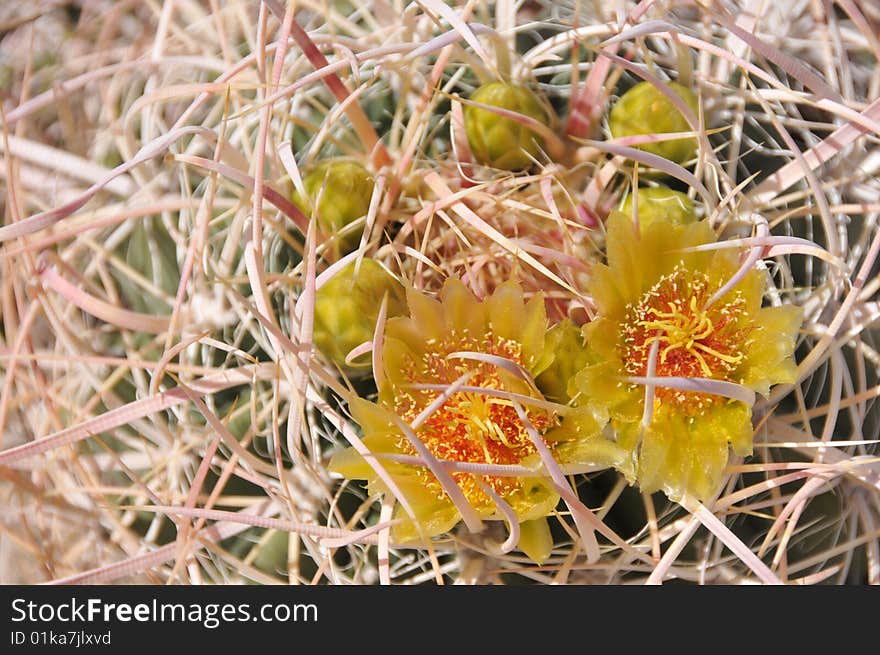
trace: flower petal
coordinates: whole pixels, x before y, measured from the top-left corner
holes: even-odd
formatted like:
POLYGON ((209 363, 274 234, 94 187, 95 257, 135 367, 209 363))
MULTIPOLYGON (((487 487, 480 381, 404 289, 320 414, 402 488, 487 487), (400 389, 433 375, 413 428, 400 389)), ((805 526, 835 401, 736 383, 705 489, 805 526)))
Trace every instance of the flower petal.
MULTIPOLYGON (((763 275, 759 270, 753 269, 729 291, 714 302, 724 304, 733 300, 735 296, 740 296, 745 299, 746 303, 738 318, 749 322, 761 306, 765 285, 763 275)), ((715 251, 706 271, 711 284, 718 290, 725 285, 739 270, 741 263, 737 255, 738 251, 729 249, 715 251)))
POLYGON ((666 216, 661 216, 644 226, 637 232, 631 216, 615 210, 608 217, 606 235, 608 271, 596 265, 590 290, 601 313, 612 318, 621 318, 626 305, 635 302, 663 276, 671 271, 679 264, 692 269, 705 270, 713 257, 713 253, 699 252, 682 252, 682 249, 715 241, 716 237, 711 227, 704 221, 682 225, 674 222, 666 216), (611 292, 612 285, 616 293, 611 292))
POLYGON ((677 414, 664 408, 655 413, 654 419, 645 431, 639 455, 639 485, 647 494, 661 489, 673 500, 680 500, 689 495, 703 502, 716 493, 721 483, 723 471, 728 461, 728 439, 742 428, 743 412, 735 406, 743 403, 723 404, 714 409, 691 419, 677 414))
POLYGON ((592 363, 619 357, 619 351, 621 344, 621 333, 619 322, 609 320, 605 317, 600 317, 581 328, 589 352, 594 355, 592 363))
POLYGON ((764 307, 755 316, 756 333, 746 354, 746 366, 743 372, 743 383, 765 396, 769 393, 769 385, 781 383, 793 383, 796 379, 796 366, 792 358, 797 335, 802 321, 802 309, 794 306, 764 307))
POLYGON ((374 403, 358 397, 350 399, 349 406, 349 410, 353 418, 362 428, 365 434, 369 435, 376 433, 396 433, 394 423, 387 410, 374 403))
POLYGON ((754 432, 751 419, 752 413, 750 407, 744 403, 736 401, 730 401, 707 412, 702 419, 704 429, 726 439, 731 445, 735 453, 740 456, 751 455, 754 432))
POLYGON ((521 287, 517 282, 508 281, 498 286, 492 295, 485 299, 486 309, 489 323, 496 336, 506 339, 516 340, 520 333, 524 301, 521 287))
POLYGON ((577 373, 588 363, 588 351, 584 345, 581 330, 570 319, 566 319, 549 329, 546 336, 549 351, 554 355, 553 360, 536 379, 536 384, 546 398, 566 405, 570 400, 572 394, 569 390, 569 384, 577 373))
POLYGON ((476 336, 482 335, 486 329, 486 313, 484 305, 474 295, 458 278, 448 278, 445 283, 441 292, 441 296, 447 330, 453 330, 460 334, 470 334, 476 336))
POLYGON ((604 317, 611 319, 620 320, 623 316, 630 299, 624 297, 616 283, 615 272, 608 266, 601 264, 594 264, 592 269, 590 283, 590 292, 595 303, 604 317))
MULTIPOLYGON (((363 456, 353 448, 346 448, 333 454, 328 465, 328 469, 349 479, 369 480, 372 485, 380 484, 379 478, 376 472, 363 456)), ((370 434, 362 439, 363 445, 374 455, 397 452, 396 439, 392 434, 370 434)), ((385 469, 396 481, 397 477, 412 475, 412 468, 402 464, 388 460, 380 462, 385 469)))
POLYGON ((391 535, 394 542, 401 544, 422 541, 422 537, 429 538, 448 532, 462 519, 455 506, 447 500, 434 497, 415 485, 410 485, 404 492, 407 499, 411 504, 417 520, 418 524, 408 516, 399 503, 395 507, 392 517, 395 522, 391 529, 391 535))
POLYGON ((601 436, 593 439, 584 439, 560 444, 555 451, 558 461, 563 464, 574 464, 615 468, 631 482, 635 480, 635 471, 630 452, 613 442, 601 436))
POLYGON ((640 450, 638 454, 638 467, 637 474, 639 487, 643 493, 651 493, 671 486, 675 488, 679 486, 681 481, 681 471, 674 457, 670 460, 670 450, 675 448, 676 434, 673 425, 662 423, 650 426, 645 430, 640 443, 640 450))
POLYGON ((519 318, 520 331, 518 336, 518 340, 522 346, 522 357, 525 368, 531 371, 542 358, 544 354, 544 345, 548 326, 544 298, 543 294, 538 293, 527 302, 519 318))
POLYGON ((408 287, 406 295, 412 324, 417 327, 418 332, 422 337, 422 341, 441 337, 445 331, 444 311, 441 302, 412 287, 408 287))
MULTIPOLYGON (((530 520, 545 516, 552 512, 559 502, 559 496, 547 480, 541 477, 520 477, 521 488, 507 495, 504 499, 513 509, 520 521, 530 520)), ((524 459, 523 465, 527 465, 524 459)))
POLYGON ((328 467, 329 471, 339 474, 348 479, 355 479, 365 480, 375 475, 374 471, 364 458, 353 448, 346 448, 333 454, 330 460, 328 467))
POLYGON ((520 536, 518 544, 519 549, 527 555, 532 560, 539 564, 543 564, 547 559, 552 551, 553 541, 551 533, 546 518, 540 518, 520 523, 520 536))
POLYGON ((385 373, 386 384, 380 390, 380 399, 384 400, 408 382, 403 372, 411 365, 415 358, 414 354, 404 341, 386 335, 383 347, 382 358, 382 363, 385 373))
MULTIPOLYGON (((696 418, 689 431, 690 435, 690 442, 688 450, 689 457, 685 464, 689 469, 686 481, 681 492, 705 502, 716 493, 721 485, 724 468, 727 464, 729 453, 728 443, 729 439, 728 429, 735 429, 736 420, 743 417, 739 411, 728 412, 722 409, 723 415, 719 417, 717 423, 724 426, 723 430, 714 431, 710 428, 711 422, 709 417, 696 418)), ((676 497, 671 492, 669 497, 676 497)))
POLYGON ((603 361, 586 367, 575 376, 575 383, 583 396, 583 402, 603 413, 608 417, 623 421, 635 421, 641 418, 644 393, 637 388, 622 382, 623 373, 620 368, 619 362, 613 361, 603 361))

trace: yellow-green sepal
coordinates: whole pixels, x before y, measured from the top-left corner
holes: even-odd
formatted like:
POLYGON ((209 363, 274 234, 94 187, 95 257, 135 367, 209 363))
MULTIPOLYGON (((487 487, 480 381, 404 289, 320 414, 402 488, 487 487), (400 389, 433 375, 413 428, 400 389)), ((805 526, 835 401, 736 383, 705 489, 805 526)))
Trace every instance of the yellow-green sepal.
POLYGON ((520 532, 518 544, 518 548, 537 564, 543 564, 549 557, 554 546, 552 536, 546 517, 536 519, 522 522, 519 527, 520 532))

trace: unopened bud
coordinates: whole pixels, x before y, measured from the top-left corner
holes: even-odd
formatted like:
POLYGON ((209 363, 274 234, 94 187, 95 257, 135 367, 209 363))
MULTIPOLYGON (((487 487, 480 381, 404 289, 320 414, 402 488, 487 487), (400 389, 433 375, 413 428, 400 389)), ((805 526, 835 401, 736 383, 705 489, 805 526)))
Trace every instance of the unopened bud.
MULTIPOLYGON (((501 169, 514 171, 529 168, 543 141, 533 130, 521 123, 483 108, 467 105, 464 109, 464 119, 465 129, 471 151, 479 163, 501 169)), ((515 112, 531 118, 543 124, 547 124, 547 115, 537 96, 528 87, 495 81, 484 85, 475 91, 471 98, 475 102, 515 112)))
MULTIPOLYGON (((692 128, 683 115, 661 91, 648 82, 641 82, 624 93, 611 110, 609 117, 609 127, 613 138, 641 135, 692 131, 692 128)), ((697 145, 696 138, 691 137, 638 145, 637 148, 665 158, 676 163, 683 163, 694 156, 697 145)), ((698 110, 697 97, 691 89, 672 81, 668 86, 675 93, 697 114, 698 110)))

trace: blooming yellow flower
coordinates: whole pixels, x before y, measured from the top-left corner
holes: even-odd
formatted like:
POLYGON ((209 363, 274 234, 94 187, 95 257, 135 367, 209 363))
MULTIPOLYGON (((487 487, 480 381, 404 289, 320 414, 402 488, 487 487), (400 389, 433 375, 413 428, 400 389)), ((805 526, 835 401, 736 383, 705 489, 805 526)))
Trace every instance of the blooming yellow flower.
MULTIPOLYGON (((600 435, 599 424, 588 415, 546 401, 532 380, 552 363, 554 355, 544 338, 548 329, 543 297, 539 294, 526 301, 517 282, 506 282, 481 303, 458 279, 447 280, 438 300, 411 288, 407 293, 409 315, 387 321, 381 355, 385 376, 380 376, 378 404, 357 398, 350 402, 351 413, 363 430, 363 443, 376 456, 407 499, 416 518, 414 523, 400 504, 396 508, 392 536, 400 543, 446 533, 463 517, 434 473, 419 461, 402 461, 400 456, 416 456, 418 451, 404 429, 407 425, 434 459, 468 465, 511 465, 530 469, 535 475, 501 475, 496 468, 485 475, 481 471, 453 469, 450 476, 478 518, 502 518, 507 507, 515 514, 520 530, 519 548, 536 561, 544 561, 552 545, 545 517, 553 511, 560 498, 541 472, 541 458, 519 411, 523 412, 553 454, 562 462, 624 467, 627 453, 600 435)), ((371 492, 390 492, 371 465, 351 448, 334 455, 330 469, 348 478, 369 480, 371 492)))
POLYGON ((718 298, 714 297, 739 269, 739 250, 686 251, 690 247, 716 242, 716 236, 706 221, 684 224, 659 214, 637 234, 630 217, 617 211, 609 217, 607 228, 607 265, 596 265, 590 287, 600 316, 584 328, 591 363, 577 375, 576 384, 585 402, 612 421, 619 444, 633 453, 640 488, 646 492, 661 490, 677 501, 688 495, 703 500, 717 491, 728 456, 728 443, 738 455, 751 454, 753 434, 750 405, 716 394, 656 386, 652 407, 645 411, 646 388, 631 379, 649 376, 653 352, 656 377, 701 378, 738 384, 765 395, 771 384, 795 381, 795 369, 792 357, 802 312, 794 306, 761 307, 764 287, 760 273, 753 269, 741 281, 718 298))

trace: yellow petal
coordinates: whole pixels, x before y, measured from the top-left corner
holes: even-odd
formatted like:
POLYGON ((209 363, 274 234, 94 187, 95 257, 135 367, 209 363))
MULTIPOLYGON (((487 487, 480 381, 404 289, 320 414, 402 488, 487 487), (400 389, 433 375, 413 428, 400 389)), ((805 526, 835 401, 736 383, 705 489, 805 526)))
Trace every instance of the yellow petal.
POLYGON ((520 332, 517 339, 522 346, 522 360, 526 369, 532 371, 539 360, 543 357, 546 334, 548 327, 543 293, 537 293, 520 310, 521 314, 519 318, 520 332))
POLYGON ((418 326, 412 318, 404 316, 399 316, 386 321, 384 335, 386 339, 390 337, 402 341, 412 348, 419 349, 423 346, 424 339, 419 331, 418 326))
POLYGON ((418 480, 402 483, 403 493, 410 504, 416 517, 415 523, 400 504, 396 504, 393 516, 395 523, 391 529, 392 540, 396 543, 423 542, 422 537, 428 538, 448 532, 461 520, 460 514, 454 505, 447 498, 439 499, 424 488, 418 480))
MULTIPOLYGON (((690 457, 686 464, 689 468, 686 484, 681 491, 701 501, 706 501, 719 491, 722 482, 724 469, 727 464, 729 453, 727 434, 709 429, 707 425, 702 425, 703 421, 696 419, 690 430, 690 443, 687 449, 690 457)), ((729 417, 722 417, 721 422, 726 424, 729 417)), ((669 496, 675 497, 674 493, 669 496)))
POLYGON ((376 404, 356 396, 349 401, 349 409, 354 419, 362 428, 365 434, 391 432, 395 431, 394 423, 389 412, 376 404))
POLYGON ((619 445, 603 437, 599 436, 592 439, 581 439, 561 444, 555 449, 555 453, 560 463, 566 464, 615 468, 631 481, 634 477, 635 470, 630 452, 619 445))
POLYGON ((582 395, 581 403, 586 404, 601 412, 605 412, 607 417, 623 421, 630 421, 637 420, 641 417, 644 393, 621 381, 622 372, 618 361, 604 361, 586 367, 575 376, 575 385, 582 395))
MULTIPOLYGON (((334 453, 328 467, 330 471, 341 475, 348 479, 355 479, 368 480, 374 483, 379 481, 378 475, 375 470, 359 452, 350 447, 334 453)), ((398 452, 397 443, 397 437, 393 434, 376 434, 368 434, 362 439, 362 443, 371 454, 377 455, 398 452)), ((383 459, 378 463, 393 477, 412 475, 413 468, 387 459, 383 459)))
POLYGON ((606 236, 608 271, 602 271, 601 267, 596 266, 590 289, 600 311, 612 318, 621 318, 626 305, 636 301, 661 278, 680 264, 688 268, 705 270, 714 254, 705 252, 682 252, 682 249, 715 241, 716 237, 711 227, 704 221, 683 225, 675 222, 667 216, 659 216, 637 232, 631 216, 615 210, 608 216, 606 236))
POLYGON ((689 248, 717 241, 717 237, 708 222, 704 221, 683 224, 662 213, 645 225, 641 225, 637 231, 631 216, 619 211, 612 211, 606 222, 606 238, 607 266, 595 265, 589 288, 601 315, 615 321, 622 320, 627 306, 639 300, 661 277, 670 273, 678 266, 691 270, 710 271, 714 265, 718 276, 727 279, 736 269, 736 254, 729 251, 685 252, 689 248))
POLYGON ((551 430, 544 435, 544 440, 550 443, 559 443, 583 439, 591 439, 600 435, 606 421, 585 405, 581 405, 573 409, 565 415, 560 426, 551 430))
MULTIPOLYGON (((747 273, 739 283, 716 301, 720 304, 735 302, 735 296, 741 296, 745 301, 745 306, 738 314, 737 318, 744 322, 750 321, 761 306, 765 285, 762 273, 755 268, 747 273)), ((719 288, 727 283, 733 275, 737 273, 741 265, 739 258, 739 249, 726 249, 717 251, 705 270, 713 287, 719 288)))
POLYGON ((660 410, 656 412, 654 419, 644 432, 639 457, 639 483, 643 490, 650 492, 661 489, 673 499, 680 499, 686 489, 690 472, 690 459, 688 436, 688 431, 682 416, 660 410))
POLYGON ((615 359, 618 355, 619 349, 621 345, 620 326, 618 322, 612 321, 604 317, 600 317, 585 325, 582 329, 587 349, 593 355, 592 362, 615 359))
MULTIPOLYGON (((559 496, 547 480, 541 477, 520 477, 521 489, 506 495, 505 500, 515 512, 520 521, 530 520, 546 516, 554 510, 559 501, 559 496)), ((528 465, 524 459, 523 465, 528 465)))
POLYGON ((577 373, 588 363, 588 352, 583 342, 581 331, 572 321, 567 318, 550 329, 546 336, 547 348, 552 352, 553 360, 536 379, 537 386, 546 397, 556 402, 567 404, 570 400, 572 395, 569 391, 569 384, 577 373))
POLYGON ((462 282, 455 278, 448 278, 445 283, 441 292, 441 297, 447 329, 455 331, 459 334, 468 334, 478 337, 482 336, 486 329, 486 316, 484 306, 462 282))
POLYGON ((681 252, 685 249, 716 242, 717 236, 709 223, 705 220, 670 229, 670 224, 661 220, 653 222, 648 230, 658 232, 659 242, 657 249, 666 252, 662 257, 665 261, 665 265, 661 267, 661 275, 665 275, 678 265, 690 270, 708 271, 711 267, 713 260, 720 255, 723 259, 731 253, 727 250, 715 251, 681 252))
POLYGON ((765 396, 769 393, 769 385, 783 383, 793 383, 796 379, 796 366, 792 358, 802 318, 802 311, 800 307, 787 306, 769 307, 759 310, 755 317, 754 323, 756 328, 746 355, 746 365, 743 372, 743 383, 765 396))
POLYGON ((527 555, 532 560, 539 564, 543 564, 549 556, 553 547, 553 539, 546 518, 541 518, 533 520, 527 521, 520 523, 520 536, 518 544, 519 549, 527 555))
POLYGON ((730 401, 708 411, 702 419, 704 429, 721 437, 723 436, 732 447, 735 453, 741 457, 752 454, 754 430, 751 422, 752 410, 744 403, 736 401, 730 401))
MULTIPOLYGON (((643 291, 643 266, 651 263, 645 260, 645 246, 636 232, 631 217, 615 211, 611 213, 607 221, 607 258, 609 269, 607 277, 598 279, 599 286, 594 288, 595 283, 591 284, 590 290, 597 302, 604 300, 602 292, 611 297, 607 290, 600 287, 612 284, 623 305, 627 305, 637 299, 643 291)), ((618 307, 607 307, 598 304, 600 312, 618 307)))
POLYGON ((543 349, 537 360, 532 366, 530 371, 534 379, 547 371, 552 365, 556 358, 556 347, 559 341, 559 335, 552 336, 549 332, 543 340, 543 349))
POLYGON ((374 476, 375 472, 362 456, 353 448, 347 448, 337 452, 332 456, 328 467, 331 472, 339 474, 348 479, 360 479, 365 480, 374 476))
POLYGON ((518 283, 510 281, 502 284, 485 301, 488 320, 494 334, 498 337, 518 341, 521 333, 523 317, 523 307, 524 303, 522 289, 518 283))
POLYGON ((647 493, 662 489, 672 500, 681 500, 687 495, 704 502, 717 492, 721 484, 723 471, 728 461, 728 438, 731 430, 737 430, 742 414, 734 405, 725 404, 714 408, 705 415, 693 417, 693 423, 687 418, 665 408, 658 410, 644 434, 639 455, 638 477, 640 488, 647 493))
POLYGON ((613 320, 622 320, 627 304, 632 299, 625 299, 617 285, 614 271, 608 266, 601 264, 593 264, 589 288, 594 302, 603 316, 613 320))
POLYGON ((672 426, 661 425, 657 426, 651 426, 640 432, 641 435, 637 475, 639 487, 645 493, 651 493, 663 489, 668 485, 676 485, 680 482, 681 474, 674 466, 674 462, 669 461, 670 449, 674 446, 675 436, 672 432, 672 426))
MULTIPOLYGON (((408 382, 404 372, 409 367, 414 366, 417 358, 414 352, 405 341, 396 337, 403 335, 401 330, 396 329, 386 332, 382 352, 382 365, 386 377, 391 386, 400 387, 408 382)), ((385 387, 379 392, 386 392, 385 387)), ((402 328, 404 323, 399 324, 402 328)))
POLYGON ((580 406, 565 416, 560 426, 544 434, 544 440, 552 445, 554 456, 561 464, 591 466, 612 467, 616 468, 632 479, 634 473, 630 450, 607 438, 603 431, 605 423, 596 416, 594 412, 586 407, 580 406))
POLYGON ((412 324, 417 327, 418 332, 422 337, 422 341, 442 337, 445 331, 445 324, 443 307, 439 301, 409 286, 406 293, 412 324))

